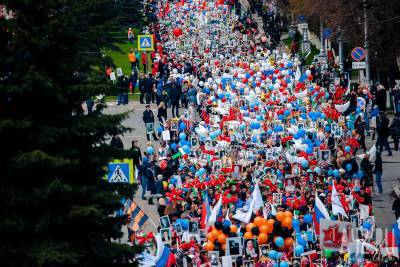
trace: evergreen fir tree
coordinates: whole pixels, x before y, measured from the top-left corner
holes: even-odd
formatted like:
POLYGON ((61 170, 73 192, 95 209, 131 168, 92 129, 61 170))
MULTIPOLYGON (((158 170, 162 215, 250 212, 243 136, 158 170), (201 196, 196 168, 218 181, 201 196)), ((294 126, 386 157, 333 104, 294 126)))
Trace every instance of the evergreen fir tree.
POLYGON ((133 196, 134 187, 124 184, 111 184, 104 180, 107 163, 114 158, 122 156, 123 152, 113 148, 108 144, 110 137, 120 134, 127 130, 119 124, 125 115, 110 116, 101 113, 103 107, 99 105, 93 113, 86 115, 81 104, 91 96, 101 93, 109 94, 113 87, 105 80, 102 50, 114 43, 109 34, 119 13, 113 0, 71 0, 63 1, 39 0, 7 0, 2 3, 16 14, 11 20, 0 19, 0 203, 0 237, 0 266, 114 266, 137 265, 134 256, 141 250, 111 241, 122 236, 121 229, 124 218, 116 218, 112 215, 121 205, 120 200, 122 196, 133 196))

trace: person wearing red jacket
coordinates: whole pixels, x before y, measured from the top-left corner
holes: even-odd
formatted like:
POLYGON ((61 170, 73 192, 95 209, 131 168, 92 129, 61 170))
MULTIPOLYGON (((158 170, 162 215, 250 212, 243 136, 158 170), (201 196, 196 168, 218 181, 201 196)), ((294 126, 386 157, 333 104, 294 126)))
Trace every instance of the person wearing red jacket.
POLYGON ((142 52, 141 55, 141 62, 143 66, 143 71, 146 75, 147 71, 147 60, 148 62, 147 54, 146 52, 142 52))

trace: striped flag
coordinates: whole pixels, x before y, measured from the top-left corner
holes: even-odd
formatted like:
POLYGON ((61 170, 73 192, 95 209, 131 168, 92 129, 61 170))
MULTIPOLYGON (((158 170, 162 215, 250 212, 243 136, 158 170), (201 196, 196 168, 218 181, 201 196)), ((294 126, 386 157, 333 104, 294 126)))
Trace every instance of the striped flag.
POLYGON ((135 202, 132 202, 126 214, 130 216, 130 222, 128 225, 128 226, 132 231, 136 231, 142 228, 144 224, 148 221, 149 217, 145 214, 135 202))

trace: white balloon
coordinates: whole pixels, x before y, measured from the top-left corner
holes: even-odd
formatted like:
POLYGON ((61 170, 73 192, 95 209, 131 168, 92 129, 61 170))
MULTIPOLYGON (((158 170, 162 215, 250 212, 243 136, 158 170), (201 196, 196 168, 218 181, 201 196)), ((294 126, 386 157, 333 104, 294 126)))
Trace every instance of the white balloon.
POLYGON ((217 90, 218 88, 217 84, 213 84, 213 87, 212 85, 213 90, 217 90))
POLYGON ((175 67, 173 70, 173 74, 177 74, 178 72, 178 71, 175 67))
POLYGON ((311 75, 311 71, 310 70, 306 70, 306 74, 307 76, 311 75))
POLYGON ((280 88, 280 85, 277 83, 274 84, 274 89, 277 90, 280 88))
POLYGON ((200 87, 204 86, 204 82, 202 81, 201 81, 199 82, 199 86, 202 86, 200 87))
POLYGON ((207 81, 208 83, 212 83, 213 81, 213 79, 212 78, 208 78, 207 81))
POLYGON ((261 71, 258 71, 257 73, 257 77, 261 77, 262 75, 261 71))

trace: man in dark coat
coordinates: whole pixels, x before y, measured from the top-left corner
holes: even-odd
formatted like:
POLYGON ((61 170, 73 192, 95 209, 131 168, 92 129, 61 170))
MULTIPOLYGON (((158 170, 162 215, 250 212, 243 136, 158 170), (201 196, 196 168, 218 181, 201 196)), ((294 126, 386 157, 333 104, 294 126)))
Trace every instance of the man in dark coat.
POLYGON ((149 74, 145 81, 145 86, 146 100, 146 104, 150 104, 151 100, 154 103, 153 91, 154 81, 152 77, 152 74, 149 74))
POLYGON ((158 141, 158 139, 156 135, 155 136, 154 127, 154 123, 155 119, 154 118, 154 114, 152 110, 150 108, 150 104, 146 105, 146 109, 143 113, 143 120, 145 124, 146 128, 146 132, 147 140, 150 141, 150 135, 151 134, 147 133, 147 124, 152 123, 153 125, 153 130, 152 134, 155 141, 158 141))
POLYGON ((135 141, 132 141, 132 146, 130 150, 133 162, 133 163, 135 166, 136 167, 140 164, 142 160, 142 156, 141 151, 138 145, 138 141, 137 140, 133 140, 135 141))
POLYGON ((145 80, 146 82, 145 75, 143 74, 141 74, 139 81, 139 85, 138 85, 140 93, 140 104, 144 104, 144 98, 146 90, 146 84, 145 80))
POLYGON ((172 113, 173 117, 178 117, 179 115, 179 103, 182 89, 179 81, 175 81, 173 84, 172 89, 170 95, 170 99, 172 106, 172 113))
POLYGON ((389 120, 386 116, 384 112, 381 111, 379 114, 379 118, 377 128, 378 133, 377 144, 378 148, 379 146, 379 151, 382 152, 383 150, 383 146, 389 152, 388 156, 392 156, 392 152, 388 142, 389 132, 389 120))

